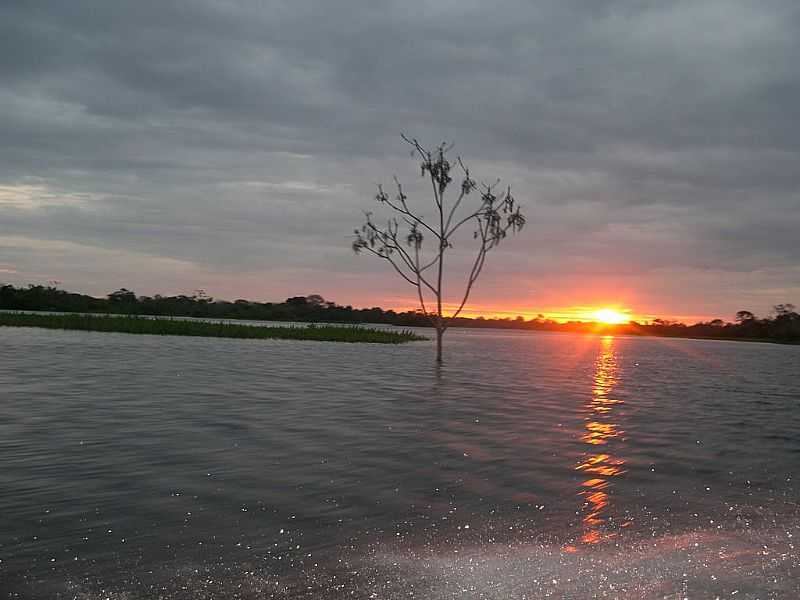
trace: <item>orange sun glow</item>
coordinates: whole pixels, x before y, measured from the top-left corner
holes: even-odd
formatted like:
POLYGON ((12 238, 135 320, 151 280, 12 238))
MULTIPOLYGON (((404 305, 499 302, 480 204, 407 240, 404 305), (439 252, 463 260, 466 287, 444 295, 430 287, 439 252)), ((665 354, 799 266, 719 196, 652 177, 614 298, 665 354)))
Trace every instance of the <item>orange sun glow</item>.
POLYGON ((626 323, 631 319, 626 314, 616 310, 608 308, 601 308, 592 313, 593 319, 604 324, 619 324, 626 323))

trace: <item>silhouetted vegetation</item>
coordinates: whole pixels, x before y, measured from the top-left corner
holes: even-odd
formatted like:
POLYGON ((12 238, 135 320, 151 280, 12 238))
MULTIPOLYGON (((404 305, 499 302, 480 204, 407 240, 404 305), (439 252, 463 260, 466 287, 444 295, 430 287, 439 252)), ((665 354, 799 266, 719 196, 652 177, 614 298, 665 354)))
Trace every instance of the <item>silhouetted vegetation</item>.
MULTIPOLYGON (((0 287, 0 309, 8 310, 193 317, 209 319, 236 319, 325 323, 369 323, 394 325, 404 327, 431 327, 431 322, 427 316, 418 311, 397 312, 376 307, 359 309, 330 302, 319 295, 296 296, 279 303, 238 300, 232 302, 215 300, 200 292, 190 296, 138 296, 133 292, 123 288, 102 299, 44 286, 30 286, 23 288, 5 285, 0 287)), ((647 336, 769 341, 800 344, 800 316, 792 304, 775 305, 772 316, 760 318, 747 309, 736 313, 734 323, 718 319, 689 325, 664 319, 655 319, 648 323, 632 323, 612 325, 582 322, 559 323, 541 316, 530 320, 522 317, 497 319, 457 317, 450 326, 480 328, 498 328, 562 332, 622 334, 647 336)))
MULTIPOLYGON (((364 224, 354 231, 355 239, 351 246, 356 253, 366 252, 388 262, 396 273, 416 289, 420 310, 436 331, 436 361, 441 364, 443 335, 461 313, 484 266, 487 255, 509 235, 520 231, 527 222, 508 185, 504 190, 499 189, 500 179, 491 184, 475 181, 459 156, 453 164, 446 155, 452 146, 442 142, 434 151, 426 149, 416 140, 402 136, 419 158, 422 178, 428 179, 432 187, 432 205, 419 212, 411 204, 399 180, 395 177, 395 192, 392 197, 379 185, 375 198, 379 204, 388 208, 393 216, 383 226, 374 220, 371 212, 367 212, 364 224), (448 315, 443 310, 444 293, 444 254, 454 247, 454 239, 464 225, 472 232, 474 261, 465 283, 458 308, 448 315), (455 165, 461 172, 461 178, 455 194, 448 200, 447 191, 453 181, 451 171, 455 165), (426 220, 424 216, 429 209, 434 216, 426 220)), ((469 247, 465 240, 458 245, 469 247)))
POLYGON ((128 315, 122 316, 82 314, 67 314, 15 313, 0 313, 0 326, 24 327, 138 334, 192 336, 250 339, 270 339, 381 343, 395 344, 426 339, 409 331, 394 331, 354 326, 319 326, 312 324, 306 326, 272 327, 170 318, 154 318, 128 315))

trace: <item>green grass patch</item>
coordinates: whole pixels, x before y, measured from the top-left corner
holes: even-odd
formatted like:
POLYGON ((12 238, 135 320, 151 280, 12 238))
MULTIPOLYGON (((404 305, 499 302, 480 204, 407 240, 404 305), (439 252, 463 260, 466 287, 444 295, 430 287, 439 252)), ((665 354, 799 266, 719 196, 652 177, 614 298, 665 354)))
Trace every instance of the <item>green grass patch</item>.
POLYGON ((158 335, 196 336, 244 339, 274 339, 397 344, 428 339, 407 330, 397 331, 351 326, 312 325, 301 327, 291 327, 247 325, 230 323, 164 318, 152 318, 132 316, 115 316, 74 314, 0 313, 0 326, 21 327, 34 327, 52 329, 158 335))

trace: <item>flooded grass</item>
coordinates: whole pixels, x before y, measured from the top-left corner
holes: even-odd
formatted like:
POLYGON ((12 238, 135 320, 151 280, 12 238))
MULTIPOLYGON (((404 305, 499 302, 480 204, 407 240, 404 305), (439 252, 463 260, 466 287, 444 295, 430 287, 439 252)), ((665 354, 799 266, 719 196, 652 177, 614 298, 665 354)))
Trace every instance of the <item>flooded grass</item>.
POLYGON ((395 331, 353 326, 310 325, 294 327, 249 325, 181 319, 75 314, 0 313, 0 326, 21 327, 34 327, 50 329, 127 333, 134 334, 192 336, 249 339, 272 339, 395 344, 428 339, 407 330, 395 331))

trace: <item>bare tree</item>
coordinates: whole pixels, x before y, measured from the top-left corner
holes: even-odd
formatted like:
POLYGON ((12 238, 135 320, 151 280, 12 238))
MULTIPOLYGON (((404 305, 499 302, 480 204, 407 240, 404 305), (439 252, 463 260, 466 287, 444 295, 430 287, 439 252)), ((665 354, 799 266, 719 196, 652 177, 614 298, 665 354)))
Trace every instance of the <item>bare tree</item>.
POLYGON ((461 172, 461 181, 455 198, 448 202, 445 195, 453 180, 451 173, 453 166, 446 156, 453 146, 443 143, 430 152, 416 140, 402 136, 404 141, 411 145, 413 154, 421 160, 421 177, 430 180, 435 217, 428 222, 416 209, 412 208, 399 180, 394 178, 395 189, 392 197, 379 185, 375 198, 379 204, 387 206, 393 213, 384 226, 378 226, 371 212, 365 212, 365 223, 355 231, 355 239, 352 246, 356 253, 366 251, 388 262, 405 281, 416 288, 421 311, 436 329, 436 362, 442 363, 442 338, 450 323, 461 313, 484 266, 487 254, 499 245, 509 232, 515 233, 521 230, 526 221, 512 195, 510 186, 500 189, 500 180, 490 184, 477 184, 459 156, 454 163, 461 172), (472 237, 476 246, 475 255, 458 307, 448 316, 443 312, 445 253, 453 247, 453 236, 468 224, 473 228, 472 237), (475 191, 480 199, 469 208, 468 198, 475 191), (427 240, 432 242, 427 246, 423 243, 427 240))

